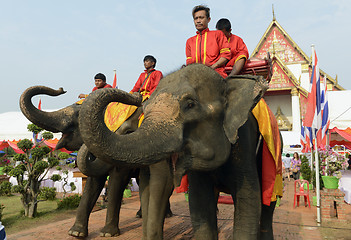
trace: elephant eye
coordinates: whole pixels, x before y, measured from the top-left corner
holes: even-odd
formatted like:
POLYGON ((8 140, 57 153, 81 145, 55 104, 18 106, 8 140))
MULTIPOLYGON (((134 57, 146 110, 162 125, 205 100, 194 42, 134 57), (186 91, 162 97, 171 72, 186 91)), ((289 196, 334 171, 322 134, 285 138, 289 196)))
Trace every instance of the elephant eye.
POLYGON ((194 103, 192 102, 190 103, 188 103, 187 108, 189 109, 194 107, 194 103))
POLYGON ((186 107, 186 111, 187 110, 191 109, 195 107, 195 101, 191 100, 190 100, 188 101, 187 101, 186 105, 185 109, 186 107))

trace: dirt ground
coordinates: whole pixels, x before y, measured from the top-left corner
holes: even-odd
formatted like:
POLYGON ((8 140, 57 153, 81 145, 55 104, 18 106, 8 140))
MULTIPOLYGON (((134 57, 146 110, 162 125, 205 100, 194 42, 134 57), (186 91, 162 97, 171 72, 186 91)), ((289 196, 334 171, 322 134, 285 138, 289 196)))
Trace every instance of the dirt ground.
MULTIPOLYGON (((316 207, 311 206, 311 208, 300 206, 293 209, 293 182, 285 181, 285 191, 280 206, 276 208, 274 216, 274 231, 275 239, 287 239, 291 240, 298 239, 306 239, 310 240, 317 239, 347 239, 351 240, 351 205, 345 204, 344 208, 347 213, 347 221, 341 221, 336 218, 331 221, 323 221, 321 226, 317 226, 316 219, 317 212, 316 207)), ((99 230, 103 227, 105 219, 106 209, 92 213, 89 222, 89 235, 86 239, 121 239, 126 240, 141 239, 142 234, 141 219, 135 218, 135 214, 139 208, 138 194, 134 192, 131 198, 125 199, 121 211, 120 224, 121 236, 105 238, 99 236, 99 230)), ((170 218, 166 219, 164 229, 164 239, 185 240, 193 239, 189 210, 184 194, 178 194, 174 193, 171 198, 171 206, 174 216, 170 218)), ((9 235, 8 240, 31 240, 36 239, 40 240, 59 239, 66 239, 71 240, 76 239, 66 234, 74 222, 74 218, 70 218, 54 222, 48 223, 45 225, 9 235)), ((219 234, 219 240, 231 239, 233 220, 233 205, 219 204, 218 222, 219 234)))

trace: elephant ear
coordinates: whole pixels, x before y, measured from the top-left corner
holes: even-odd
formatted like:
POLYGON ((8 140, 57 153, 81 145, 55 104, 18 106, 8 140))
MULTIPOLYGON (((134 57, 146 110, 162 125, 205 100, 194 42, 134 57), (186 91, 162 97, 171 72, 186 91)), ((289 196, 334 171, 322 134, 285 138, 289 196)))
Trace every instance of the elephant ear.
POLYGON ((224 119, 224 129, 226 134, 228 138, 231 143, 236 143, 238 129, 247 121, 249 112, 254 108, 260 99, 261 99, 268 88, 268 83, 262 76, 242 75, 237 76, 233 76, 226 78, 227 85, 226 94, 227 105, 226 107, 224 119))

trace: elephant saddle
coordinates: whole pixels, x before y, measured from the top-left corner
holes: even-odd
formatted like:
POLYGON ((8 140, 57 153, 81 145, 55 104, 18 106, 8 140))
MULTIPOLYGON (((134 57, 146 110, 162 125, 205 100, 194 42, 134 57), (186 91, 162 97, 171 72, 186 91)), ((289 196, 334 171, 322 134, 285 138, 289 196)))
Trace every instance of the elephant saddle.
MULTIPOLYGON (((265 59, 255 58, 251 58, 246 61, 244 66, 240 73, 238 74, 243 75, 260 75, 264 77, 268 82, 270 82, 272 75, 272 61, 270 57, 270 54, 268 53, 266 58, 265 59)), ((232 70, 232 67, 225 67, 225 73, 230 74, 232 70)))

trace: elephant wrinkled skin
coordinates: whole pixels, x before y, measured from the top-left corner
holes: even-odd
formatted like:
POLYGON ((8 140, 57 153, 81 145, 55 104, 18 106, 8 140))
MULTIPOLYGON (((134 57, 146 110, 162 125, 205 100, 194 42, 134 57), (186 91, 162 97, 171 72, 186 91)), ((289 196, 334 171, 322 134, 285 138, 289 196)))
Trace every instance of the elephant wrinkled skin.
MULTIPOLYGON (((262 77, 250 76, 237 76, 224 79, 217 73, 208 67, 200 64, 193 64, 169 75, 162 79, 151 97, 144 106, 145 117, 141 126, 133 133, 121 136, 117 136, 109 132, 103 120, 103 110, 109 102, 117 101, 126 93, 116 89, 109 89, 92 93, 83 104, 81 110, 82 114, 79 118, 80 132, 85 143, 93 154, 103 160, 113 164, 129 164, 133 166, 149 165, 159 162, 168 157, 172 157, 170 164, 176 182, 179 183, 182 175, 187 173, 189 180, 189 204, 195 239, 218 239, 216 208, 217 199, 216 192, 221 191, 231 194, 233 199, 235 208, 233 234, 234 239, 273 239, 273 233, 271 224, 274 207, 274 202, 268 207, 262 206, 260 180, 260 161, 256 149, 259 143, 259 135, 258 124, 251 111, 268 88, 268 83, 264 81, 262 77), (92 134, 92 130, 99 132, 98 136, 92 134), (90 116, 89 120, 81 116, 90 116)), ((151 194, 157 192, 157 188, 150 189, 151 194)))

